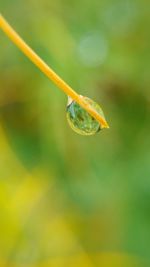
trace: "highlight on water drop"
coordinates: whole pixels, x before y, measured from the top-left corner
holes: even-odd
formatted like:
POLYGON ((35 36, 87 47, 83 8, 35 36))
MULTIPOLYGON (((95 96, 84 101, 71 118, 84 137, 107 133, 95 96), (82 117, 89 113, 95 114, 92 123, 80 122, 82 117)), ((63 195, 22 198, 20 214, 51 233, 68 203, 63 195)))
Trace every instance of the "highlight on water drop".
MULTIPOLYGON (((83 135, 93 135, 100 131, 103 127, 98 121, 94 118, 83 108, 76 102, 74 101, 69 97, 68 96, 67 113, 67 119, 70 126, 76 133, 83 135)), ((89 98, 88 97, 84 97, 84 102, 85 100, 87 104, 98 113, 102 116, 101 117, 105 119, 104 113, 103 112, 100 106, 95 102, 89 98)))

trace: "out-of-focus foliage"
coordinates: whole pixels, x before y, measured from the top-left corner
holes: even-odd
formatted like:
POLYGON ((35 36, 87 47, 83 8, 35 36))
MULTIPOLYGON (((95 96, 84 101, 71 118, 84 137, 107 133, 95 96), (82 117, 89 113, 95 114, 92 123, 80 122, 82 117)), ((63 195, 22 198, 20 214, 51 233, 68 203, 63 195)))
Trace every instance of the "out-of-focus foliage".
POLYGON ((0 213, 0 266, 20 267, 24 266, 55 267, 92 266, 125 267, 150 266, 149 260, 150 252, 150 122, 150 74, 149 2, 145 0, 111 0, 105 1, 91 0, 54 0, 0 0, 0 9, 2 13, 33 49, 77 91, 81 94, 90 97, 99 102, 103 109, 110 125, 110 129, 103 131, 92 137, 85 137, 75 134, 69 127, 66 120, 66 98, 10 41, 1 31, 0 33, 0 213))

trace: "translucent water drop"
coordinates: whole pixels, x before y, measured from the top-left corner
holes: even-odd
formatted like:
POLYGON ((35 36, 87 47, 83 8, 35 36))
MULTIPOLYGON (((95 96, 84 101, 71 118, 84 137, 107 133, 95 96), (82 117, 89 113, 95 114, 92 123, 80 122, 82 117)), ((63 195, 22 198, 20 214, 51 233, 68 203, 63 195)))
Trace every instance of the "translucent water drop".
MULTIPOLYGON (((98 132, 102 129, 102 125, 94 118, 83 108, 69 97, 68 99, 67 112, 67 119, 70 126, 76 133, 83 135, 93 135, 98 132)), ((104 114, 101 108, 97 103, 90 99, 86 97, 83 99, 105 119, 104 114)))

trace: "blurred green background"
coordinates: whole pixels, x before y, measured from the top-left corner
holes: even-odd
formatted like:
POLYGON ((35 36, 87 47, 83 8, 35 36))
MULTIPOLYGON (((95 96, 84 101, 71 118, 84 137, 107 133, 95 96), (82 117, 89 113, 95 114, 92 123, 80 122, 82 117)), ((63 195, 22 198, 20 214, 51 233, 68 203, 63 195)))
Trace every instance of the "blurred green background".
POLYGON ((41 73, 11 42, 0 30, 0 266, 11 267, 33 266, 72 267, 82 266, 89 267, 99 266, 106 267, 140 267, 150 266, 150 87, 150 55, 149 14, 150 6, 148 0, 75 0, 38 0, 0 0, 0 10, 2 14, 31 47, 65 80, 79 93, 92 98, 102 106, 110 126, 110 130, 104 130, 92 137, 86 137, 78 135, 69 128, 66 119, 66 96, 41 73))

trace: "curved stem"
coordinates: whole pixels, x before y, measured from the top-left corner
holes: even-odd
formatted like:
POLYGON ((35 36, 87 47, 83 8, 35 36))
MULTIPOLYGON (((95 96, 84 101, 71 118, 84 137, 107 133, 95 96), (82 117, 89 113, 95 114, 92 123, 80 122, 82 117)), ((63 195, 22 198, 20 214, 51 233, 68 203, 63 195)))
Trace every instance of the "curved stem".
POLYGON ((109 127, 105 119, 98 114, 94 109, 90 107, 90 105, 85 102, 83 97, 82 97, 78 94, 65 82, 37 55, 24 41, 14 30, 8 23, 2 15, 0 13, 0 27, 3 31, 12 41, 34 64, 51 80, 62 90, 75 101, 80 105, 93 117, 98 121, 99 121, 103 129, 104 128, 109 128, 109 127))

